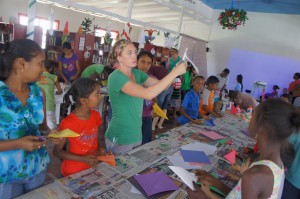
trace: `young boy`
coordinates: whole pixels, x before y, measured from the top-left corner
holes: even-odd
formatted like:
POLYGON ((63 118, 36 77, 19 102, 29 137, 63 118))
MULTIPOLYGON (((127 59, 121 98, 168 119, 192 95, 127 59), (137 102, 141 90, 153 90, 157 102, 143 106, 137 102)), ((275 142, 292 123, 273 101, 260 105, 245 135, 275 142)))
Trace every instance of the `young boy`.
POLYGON ((214 91, 218 89, 219 79, 215 76, 211 76, 207 79, 206 83, 207 87, 205 88, 201 97, 199 111, 201 115, 211 115, 220 118, 221 116, 214 108, 214 91))
POLYGON ((56 75, 51 74, 53 67, 49 61, 45 60, 43 72, 41 79, 38 83, 41 89, 45 92, 46 102, 47 120, 47 124, 50 129, 52 129, 56 128, 55 120, 55 111, 54 94, 54 90, 56 86, 57 90, 55 94, 59 95, 62 94, 62 90, 57 77, 56 75))
MULTIPOLYGON (((178 119, 178 121, 179 125, 183 125, 189 122, 195 123, 197 124, 201 124, 201 120, 198 120, 199 116, 199 109, 201 92, 203 91, 205 81, 203 76, 196 76, 192 81, 193 88, 189 92, 185 94, 184 99, 181 105, 180 111, 181 115, 178 119)), ((207 118, 207 116, 201 115, 202 117, 207 118)))

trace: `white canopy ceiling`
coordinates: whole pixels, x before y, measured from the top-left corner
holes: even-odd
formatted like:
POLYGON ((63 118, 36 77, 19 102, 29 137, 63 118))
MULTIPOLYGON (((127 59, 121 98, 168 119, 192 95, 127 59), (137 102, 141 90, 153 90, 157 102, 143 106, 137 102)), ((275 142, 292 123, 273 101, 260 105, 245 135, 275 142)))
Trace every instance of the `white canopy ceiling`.
POLYGON ((189 26, 193 27, 198 25, 211 24, 211 17, 214 10, 198 0, 38 0, 38 2, 52 4, 55 6, 61 7, 87 13, 95 16, 104 17, 124 22, 129 22, 134 25, 143 26, 175 33, 180 32, 181 27, 189 26), (182 16, 182 26, 180 24, 181 18, 182 16))

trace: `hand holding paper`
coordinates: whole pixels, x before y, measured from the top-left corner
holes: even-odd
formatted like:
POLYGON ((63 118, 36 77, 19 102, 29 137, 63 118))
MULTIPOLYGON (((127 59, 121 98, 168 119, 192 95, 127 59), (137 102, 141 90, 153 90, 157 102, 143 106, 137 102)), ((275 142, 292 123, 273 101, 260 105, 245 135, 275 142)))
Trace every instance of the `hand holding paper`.
POLYGON ((57 133, 50 133, 48 136, 48 138, 61 138, 74 137, 78 137, 81 135, 69 129, 65 129, 65 130, 60 131, 57 133))
POLYGON ((183 56, 182 60, 190 62, 194 68, 197 74, 199 75, 199 70, 197 66, 190 60, 191 59, 187 57, 187 54, 188 48, 186 48, 183 56))

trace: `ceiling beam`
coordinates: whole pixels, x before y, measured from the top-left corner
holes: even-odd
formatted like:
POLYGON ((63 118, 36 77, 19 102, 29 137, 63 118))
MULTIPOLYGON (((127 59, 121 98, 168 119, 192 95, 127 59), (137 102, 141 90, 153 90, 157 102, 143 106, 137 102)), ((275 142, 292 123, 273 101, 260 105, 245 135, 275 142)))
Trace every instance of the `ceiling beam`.
MULTIPOLYGON (((128 22, 127 17, 122 16, 111 12, 90 6, 87 6, 72 2, 67 2, 64 0, 37 0, 37 2, 51 4, 55 6, 59 6, 63 8, 70 9, 71 7, 78 10, 94 13, 101 14, 111 18, 126 23, 124 22, 128 22)), ((134 25, 152 28, 155 29, 176 34, 176 32, 172 30, 164 28, 163 27, 148 23, 143 22, 138 20, 132 19, 129 22, 134 25)))

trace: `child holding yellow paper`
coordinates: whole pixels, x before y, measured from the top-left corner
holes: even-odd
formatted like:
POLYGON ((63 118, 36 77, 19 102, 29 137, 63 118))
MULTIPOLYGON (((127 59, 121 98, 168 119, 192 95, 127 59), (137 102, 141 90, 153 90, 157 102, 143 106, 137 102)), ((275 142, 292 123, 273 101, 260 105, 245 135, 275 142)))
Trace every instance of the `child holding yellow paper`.
POLYGON ((62 121, 59 128, 61 131, 67 129, 79 134, 81 136, 64 138, 60 144, 54 147, 54 155, 63 159, 61 170, 63 176, 67 176, 76 173, 94 166, 100 162, 97 158, 97 154, 104 153, 105 144, 103 138, 99 148, 98 137, 99 128, 102 123, 102 119, 99 112, 91 109, 98 109, 101 100, 100 89, 100 85, 96 81, 89 78, 79 78, 72 86, 64 98, 65 106, 64 108, 68 109, 72 102, 75 103, 75 109, 64 119, 62 121), (67 152, 63 148, 66 141, 68 141, 69 146, 67 152))

